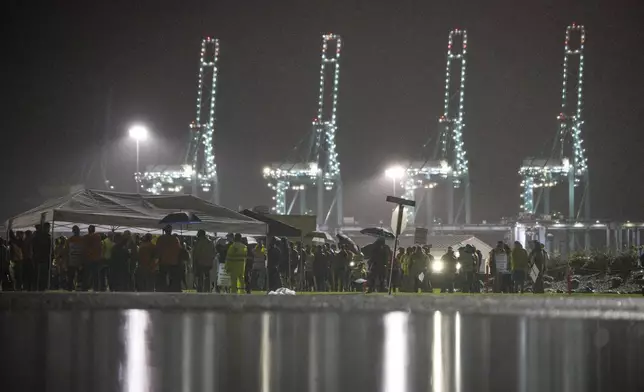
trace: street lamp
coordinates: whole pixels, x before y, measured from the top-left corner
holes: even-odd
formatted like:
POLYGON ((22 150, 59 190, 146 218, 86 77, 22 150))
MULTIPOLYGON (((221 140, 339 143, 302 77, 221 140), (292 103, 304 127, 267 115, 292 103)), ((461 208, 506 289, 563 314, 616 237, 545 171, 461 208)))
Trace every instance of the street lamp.
POLYGON ((385 172, 385 176, 391 178, 392 182, 393 196, 396 196, 396 181, 402 178, 405 174, 405 169, 401 166, 397 165, 386 169, 385 172))
POLYGON ((136 177, 135 177, 137 185, 137 193, 140 193, 140 179, 139 156, 139 145, 141 141, 145 141, 148 136, 148 131, 146 127, 142 125, 134 125, 129 128, 129 136, 136 141, 136 146, 136 177))

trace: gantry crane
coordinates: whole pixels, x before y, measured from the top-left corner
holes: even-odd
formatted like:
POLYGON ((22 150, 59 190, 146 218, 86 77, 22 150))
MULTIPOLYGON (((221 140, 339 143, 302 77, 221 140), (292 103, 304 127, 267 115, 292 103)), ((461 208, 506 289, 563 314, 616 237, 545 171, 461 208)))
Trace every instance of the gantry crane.
POLYGON ((568 182, 568 220, 573 221, 578 219, 583 203, 584 211, 584 219, 590 220, 590 202, 588 168, 586 153, 583 146, 582 127, 584 123, 582 115, 583 100, 584 51, 586 36, 585 29, 583 25, 572 24, 566 28, 564 50, 562 93, 561 110, 557 117, 558 127, 549 157, 525 159, 519 173, 522 178, 522 211, 529 214, 536 214, 541 200, 543 198, 543 214, 550 215, 550 188, 555 186, 562 182, 568 182), (583 192, 578 212, 576 207, 575 196, 575 188, 581 185, 583 192), (533 199, 537 190, 537 201, 533 199))
POLYGON ((307 190, 312 187, 317 187, 317 227, 332 226, 341 227, 343 222, 342 184, 338 156, 336 149, 337 113, 340 61, 342 42, 340 35, 329 33, 322 36, 322 45, 318 105, 317 115, 314 119, 310 136, 295 149, 295 154, 284 162, 274 163, 263 169, 263 175, 271 189, 275 191, 273 211, 277 214, 290 214, 297 199, 299 198, 300 214, 307 214, 307 190), (335 190, 335 196, 330 204, 325 203, 325 193, 335 190), (335 206, 336 218, 335 225, 329 224, 328 219, 335 206), (287 193, 295 192, 293 198, 287 209, 287 193))
MULTIPOLYGON (((550 189, 564 181, 568 186, 568 213, 567 220, 571 223, 579 222, 582 206, 584 211, 583 220, 591 221, 590 198, 590 185, 587 159, 582 137, 583 117, 583 95, 584 51, 586 40, 585 26, 574 23, 566 28, 565 34, 561 109, 557 117, 558 127, 549 157, 541 158, 526 158, 518 173, 522 176, 522 210, 524 214, 537 215, 541 199, 543 199, 543 215, 550 216, 550 189), (575 188, 582 188, 582 194, 579 203, 576 202, 575 188), (537 192, 537 201, 533 200, 537 192)), ((571 233, 570 246, 574 248, 574 233, 571 233)), ((585 241, 587 248, 590 241, 587 232, 585 241)))
POLYGON ((433 154, 426 147, 422 160, 411 162, 407 169, 406 177, 403 181, 403 186, 405 190, 405 197, 417 201, 415 213, 411 208, 409 219, 419 226, 431 226, 434 221, 433 200, 432 195, 435 187, 441 184, 446 185, 447 195, 447 220, 450 225, 459 220, 463 205, 465 209, 465 223, 471 223, 471 208, 470 185, 467 159, 463 141, 464 119, 464 97, 465 91, 467 48, 467 31, 462 29, 454 29, 449 32, 446 66, 444 108, 443 115, 438 119, 441 130, 433 154), (456 189, 461 189, 462 196, 458 214, 455 215, 455 208, 456 189), (424 222, 419 218, 423 209, 425 217, 424 222))
POLYGON ((182 192, 190 189, 193 195, 207 194, 209 200, 218 205, 220 193, 215 156, 215 125, 216 93, 218 73, 219 39, 208 37, 201 40, 196 109, 196 118, 190 125, 190 138, 183 165, 156 165, 148 168, 139 179, 144 189, 153 194, 182 192))

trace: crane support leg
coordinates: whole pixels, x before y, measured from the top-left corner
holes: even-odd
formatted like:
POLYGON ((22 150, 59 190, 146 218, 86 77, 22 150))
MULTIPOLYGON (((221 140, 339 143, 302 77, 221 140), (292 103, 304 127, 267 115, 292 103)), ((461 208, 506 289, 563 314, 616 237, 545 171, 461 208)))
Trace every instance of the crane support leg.
POLYGON ((454 225, 454 190, 453 183, 452 185, 451 183, 447 185, 447 192, 448 214, 448 224, 452 225, 453 223, 454 225))
POLYGON ((573 169, 571 169, 568 176, 568 183, 569 193, 568 197, 569 211, 568 216, 569 222, 574 223, 575 219, 575 180, 574 173, 573 169))
POLYGON ((324 197, 324 184, 323 177, 319 175, 317 182, 317 223, 319 229, 324 223, 325 218, 324 197))
POLYGON ((425 197, 424 195, 425 203, 425 226, 430 232, 434 221, 433 208, 433 189, 425 189, 425 197))
POLYGON ((300 198, 299 202, 300 210, 300 215, 305 215, 307 210, 306 199, 306 190, 304 189, 302 189, 298 192, 300 192, 300 198))
POLYGON ((544 215, 549 215, 550 213, 550 189, 551 188, 547 187, 543 189, 545 190, 544 191, 543 195, 544 199, 544 215))
POLYGON ((464 189, 465 195, 464 193, 465 205, 465 223, 470 225, 471 221, 471 190, 469 176, 465 179, 464 189))
POLYGON ((585 196, 584 200, 585 218, 588 221, 592 220, 591 215, 591 208, 590 187, 589 174, 587 170, 585 173, 585 196))
POLYGON ((336 183, 336 200, 337 222, 338 228, 342 228, 344 223, 343 200, 343 190, 342 183, 339 178, 336 183))

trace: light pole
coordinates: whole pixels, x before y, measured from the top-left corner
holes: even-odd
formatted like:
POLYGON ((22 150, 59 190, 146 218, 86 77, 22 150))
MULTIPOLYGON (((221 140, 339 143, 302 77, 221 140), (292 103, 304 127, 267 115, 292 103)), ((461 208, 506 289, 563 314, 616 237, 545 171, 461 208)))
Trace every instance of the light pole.
POLYGON ((148 136, 148 131, 146 127, 142 125, 134 125, 129 128, 129 136, 136 141, 136 174, 135 178, 136 182, 136 194, 140 193, 140 178, 139 155, 139 145, 141 141, 145 141, 148 136))
POLYGON ((396 196, 396 181, 400 179, 404 176, 405 172, 404 168, 398 165, 385 169, 385 176, 392 179, 392 186, 393 196, 396 196))

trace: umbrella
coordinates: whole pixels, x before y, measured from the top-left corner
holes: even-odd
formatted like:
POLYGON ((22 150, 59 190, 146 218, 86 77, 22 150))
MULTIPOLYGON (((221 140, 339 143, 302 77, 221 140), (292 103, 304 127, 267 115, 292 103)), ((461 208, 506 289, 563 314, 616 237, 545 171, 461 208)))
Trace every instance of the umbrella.
POLYGON ((338 239, 339 244, 344 245, 346 245, 350 251, 356 254, 361 254, 360 249, 351 238, 344 234, 335 234, 338 239))
POLYGON ((305 237, 305 238, 318 242, 325 242, 334 243, 335 241, 334 239, 329 233, 321 231, 315 231, 308 233, 305 237))
POLYGON ((197 217, 194 213, 180 212, 176 212, 174 213, 170 213, 160 220, 159 224, 186 224, 201 223, 201 219, 197 217))
POLYGON ((366 228, 362 230, 361 229, 360 233, 366 235, 378 238, 391 239, 395 239, 395 235, 390 231, 383 228, 366 228))

